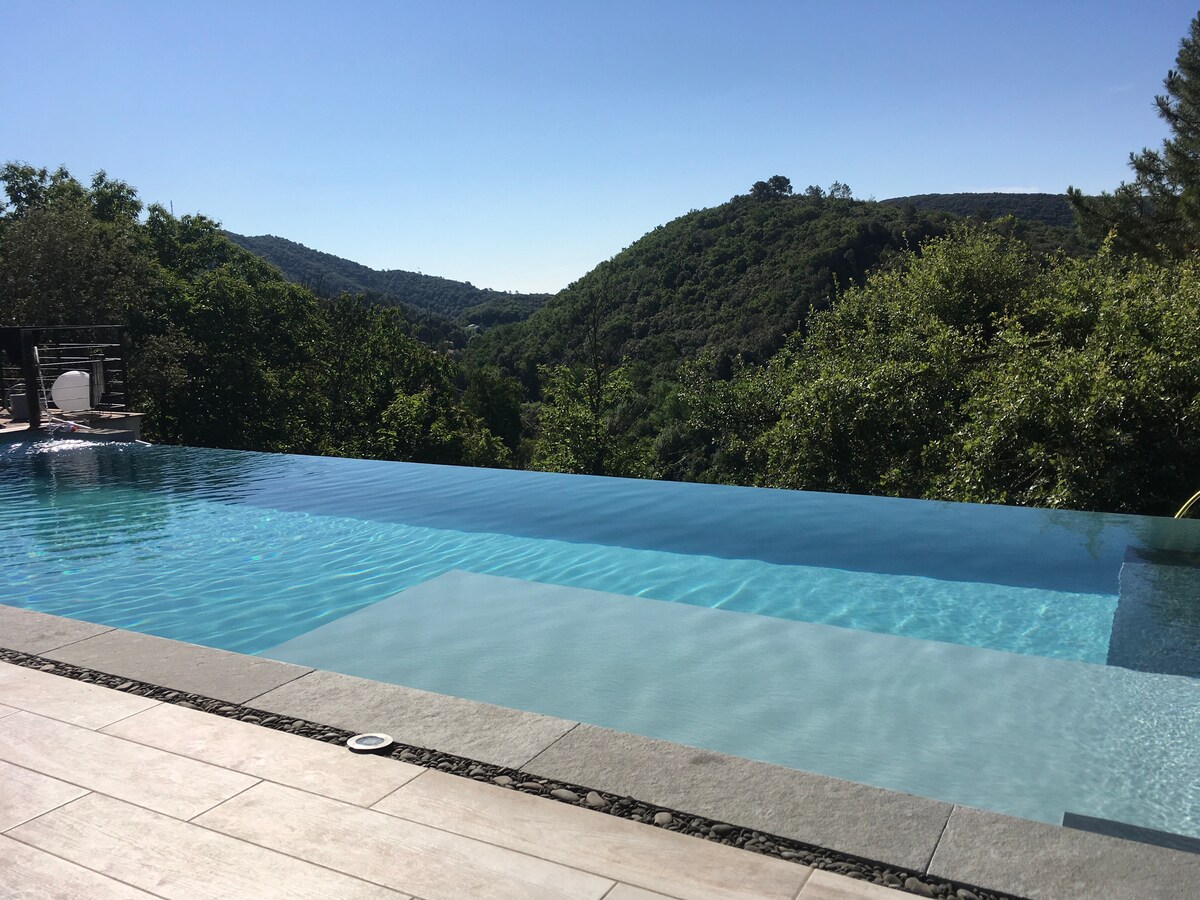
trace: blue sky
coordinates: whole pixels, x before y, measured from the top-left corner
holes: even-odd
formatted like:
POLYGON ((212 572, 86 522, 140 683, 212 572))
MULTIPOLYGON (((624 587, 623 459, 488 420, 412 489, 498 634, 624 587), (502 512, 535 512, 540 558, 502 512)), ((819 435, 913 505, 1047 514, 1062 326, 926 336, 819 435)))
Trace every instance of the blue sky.
POLYGON ((279 235, 378 268, 398 268, 455 278, 502 290, 558 290, 655 227, 693 209, 719 204, 773 174, 787 175, 798 188, 841 180, 863 198, 950 191, 1109 189, 1126 177, 1129 151, 1158 145, 1165 133, 1151 106, 1197 6, 1172 2, 753 2, 340 2, 76 2, 1 0, 0 157, 52 167, 63 163, 81 179, 100 169, 137 187, 145 200, 211 216, 238 233, 279 235))

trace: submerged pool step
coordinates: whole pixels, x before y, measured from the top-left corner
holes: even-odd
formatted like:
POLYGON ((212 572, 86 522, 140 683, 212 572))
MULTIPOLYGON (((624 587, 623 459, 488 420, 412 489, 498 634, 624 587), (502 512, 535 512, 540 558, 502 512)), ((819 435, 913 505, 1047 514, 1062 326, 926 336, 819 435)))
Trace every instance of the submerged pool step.
POLYGON ((1107 660, 1108 664, 1145 672, 1200 677, 1200 559, 1196 554, 1138 550, 1130 548, 1120 573, 1120 587, 1107 660))
POLYGON ((1059 824, 1064 810, 1166 830, 1192 831, 1195 820, 1188 791, 1148 791, 1150 785, 1191 783, 1200 767, 1200 745, 1152 737, 1189 729, 1197 711, 1192 680, 1108 666, 1030 656, 453 570, 262 653, 270 658, 566 718, 896 790, 1059 824))

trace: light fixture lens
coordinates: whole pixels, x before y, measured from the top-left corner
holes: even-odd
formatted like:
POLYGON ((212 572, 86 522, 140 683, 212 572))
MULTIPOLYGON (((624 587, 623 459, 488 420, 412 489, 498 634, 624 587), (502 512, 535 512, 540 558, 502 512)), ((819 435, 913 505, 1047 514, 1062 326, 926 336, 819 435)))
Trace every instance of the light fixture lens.
POLYGON ((378 752, 391 746, 394 742, 390 735, 379 733, 367 733, 353 736, 345 742, 350 751, 363 753, 378 752))

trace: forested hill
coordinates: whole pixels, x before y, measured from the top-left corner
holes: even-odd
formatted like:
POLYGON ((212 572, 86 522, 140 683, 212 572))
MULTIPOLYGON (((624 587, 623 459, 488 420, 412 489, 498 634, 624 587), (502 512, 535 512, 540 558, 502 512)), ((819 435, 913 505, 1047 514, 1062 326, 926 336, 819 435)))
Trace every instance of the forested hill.
MULTIPOLYGON (((867 272, 892 255, 946 232, 954 218, 946 213, 827 195, 817 188, 795 196, 788 192, 741 195, 718 207, 691 212, 651 232, 555 296, 525 322, 498 328, 473 339, 467 351, 470 365, 493 364, 521 378, 527 389, 537 391, 538 364, 583 362, 599 353, 614 363, 626 358, 652 371, 656 380, 671 379, 679 362, 709 351, 719 370, 727 371, 737 356, 748 362, 765 362, 804 321, 811 309, 828 306, 838 288, 862 281, 867 272)), ((1062 230, 1007 220, 1009 230, 1043 249, 1069 244, 1074 235, 1062 230)))
POLYGON ((401 270, 375 270, 355 262, 307 247, 291 240, 269 235, 249 237, 226 231, 225 235, 236 244, 276 266, 289 281, 306 287, 319 296, 332 297, 344 292, 354 295, 365 295, 374 302, 386 304, 403 303, 452 318, 479 306, 478 317, 502 321, 513 321, 527 315, 543 303, 547 295, 516 294, 478 288, 468 283, 401 270))
POLYGON ((918 210, 934 210, 948 212, 961 216, 991 219, 1010 215, 1018 219, 1038 222, 1057 227, 1071 227, 1074 223, 1073 212, 1065 194, 1029 193, 936 193, 886 199, 883 203, 902 206, 911 205, 918 210))

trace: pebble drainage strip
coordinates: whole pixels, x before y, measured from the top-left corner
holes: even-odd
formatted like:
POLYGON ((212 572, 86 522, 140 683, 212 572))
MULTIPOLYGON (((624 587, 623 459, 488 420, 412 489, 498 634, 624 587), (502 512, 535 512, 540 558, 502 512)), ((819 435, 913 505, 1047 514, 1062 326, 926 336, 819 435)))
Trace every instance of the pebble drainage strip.
MULTIPOLYGON (((687 835, 778 858, 920 896, 956 900, 1018 900, 1022 898, 944 880, 782 837, 576 785, 547 779, 518 770, 481 762, 452 754, 395 742, 383 755, 412 764, 624 818, 687 835)), ((69 664, 23 652, 0 648, 0 661, 53 674, 325 742, 344 745, 356 732, 269 712, 69 664)))

